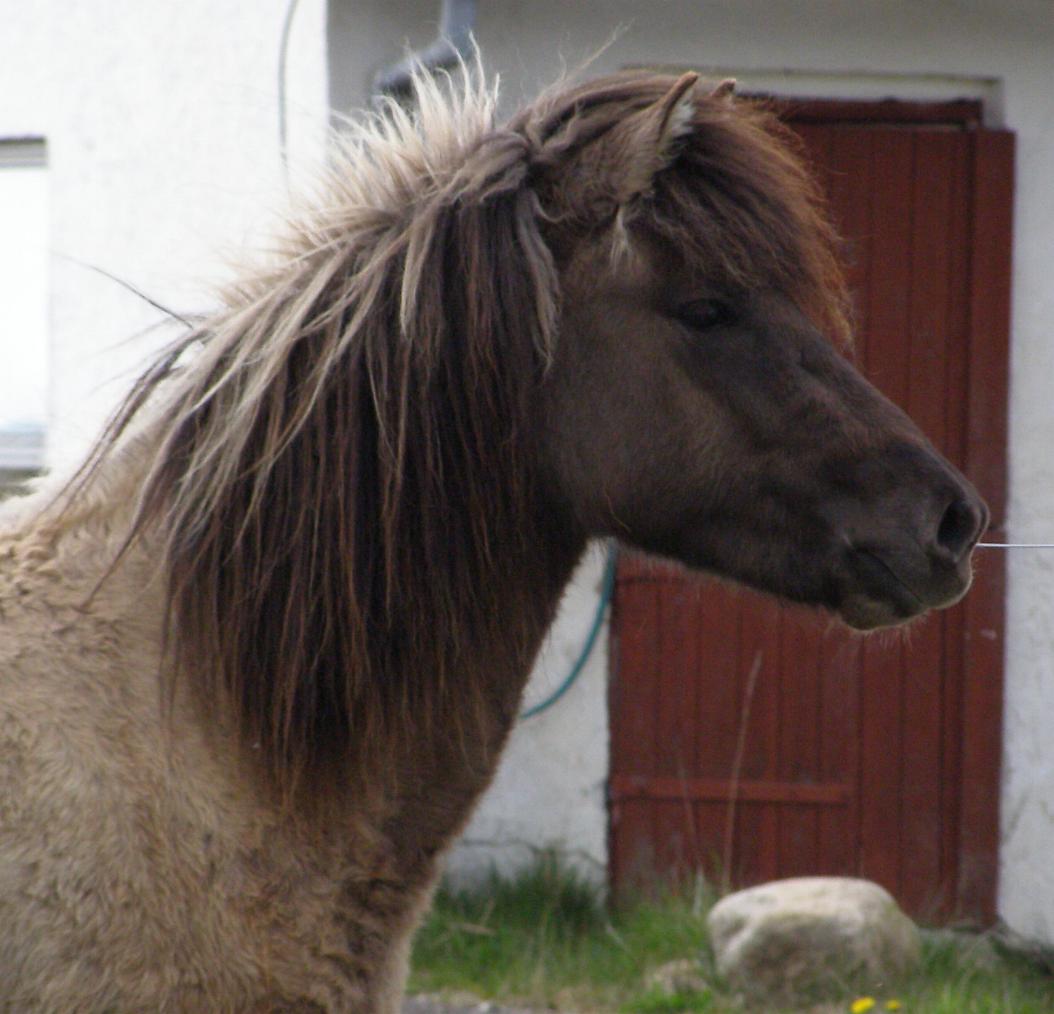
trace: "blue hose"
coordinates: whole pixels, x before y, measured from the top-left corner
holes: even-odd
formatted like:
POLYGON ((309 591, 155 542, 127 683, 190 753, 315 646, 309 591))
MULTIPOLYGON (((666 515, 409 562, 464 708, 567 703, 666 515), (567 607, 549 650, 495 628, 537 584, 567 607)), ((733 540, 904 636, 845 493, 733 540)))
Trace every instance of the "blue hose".
POLYGON ((556 689, 540 702, 524 710, 520 716, 521 720, 533 717, 549 709, 570 689, 582 672, 591 654, 603 624, 607 609, 613 596, 617 566, 617 547, 613 540, 608 549, 598 602, 592 624, 578 657, 568 674, 556 689))

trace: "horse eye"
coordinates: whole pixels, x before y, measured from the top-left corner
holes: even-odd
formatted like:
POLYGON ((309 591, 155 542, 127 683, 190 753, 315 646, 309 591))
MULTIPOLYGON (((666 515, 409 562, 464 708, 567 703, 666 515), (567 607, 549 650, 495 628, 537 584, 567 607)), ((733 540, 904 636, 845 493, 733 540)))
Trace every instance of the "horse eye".
POLYGON ((735 314, 731 307, 723 301, 714 299, 699 299, 685 304, 678 308, 675 315, 683 323, 696 330, 703 330, 715 327, 728 325, 734 322, 735 314))

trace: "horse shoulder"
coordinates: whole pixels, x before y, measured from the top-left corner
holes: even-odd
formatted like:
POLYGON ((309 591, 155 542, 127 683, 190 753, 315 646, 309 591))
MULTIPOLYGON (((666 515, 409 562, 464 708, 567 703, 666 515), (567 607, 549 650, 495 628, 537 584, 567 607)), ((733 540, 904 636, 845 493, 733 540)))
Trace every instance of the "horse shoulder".
POLYGON ((292 1009, 303 1001, 328 1009, 383 1002, 369 982, 401 980, 402 951, 356 945, 355 940, 377 940, 378 922, 404 923, 407 937, 422 899, 383 900, 385 879, 377 879, 380 819, 360 811, 344 833, 324 842, 302 834, 260 796, 233 756, 224 753, 221 737, 206 734, 187 703, 177 699, 166 714, 160 704, 162 588, 148 545, 135 543, 101 584, 119 546, 124 520, 117 509, 90 503, 55 520, 42 509, 43 495, 0 507, 0 924, 0 979, 28 1009, 153 1008, 163 1002, 173 1009, 235 1008, 292 1009))

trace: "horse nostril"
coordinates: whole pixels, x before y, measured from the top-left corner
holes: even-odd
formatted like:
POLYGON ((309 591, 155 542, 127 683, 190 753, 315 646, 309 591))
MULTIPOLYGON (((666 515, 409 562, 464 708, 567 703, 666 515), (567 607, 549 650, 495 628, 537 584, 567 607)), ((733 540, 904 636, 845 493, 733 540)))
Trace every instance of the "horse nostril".
POLYGON ((984 524, 984 512, 970 500, 957 499, 948 506, 941 519, 937 532, 936 543, 939 550, 956 564, 971 550, 981 534, 984 524))

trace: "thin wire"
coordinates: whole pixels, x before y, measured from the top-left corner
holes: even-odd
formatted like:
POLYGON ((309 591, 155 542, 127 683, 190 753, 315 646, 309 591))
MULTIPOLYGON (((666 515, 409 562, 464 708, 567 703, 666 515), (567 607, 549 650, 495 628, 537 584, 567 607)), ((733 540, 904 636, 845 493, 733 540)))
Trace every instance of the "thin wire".
POLYGON ((1054 543, 977 543, 976 548, 1022 549, 1050 549, 1054 548, 1054 543))

